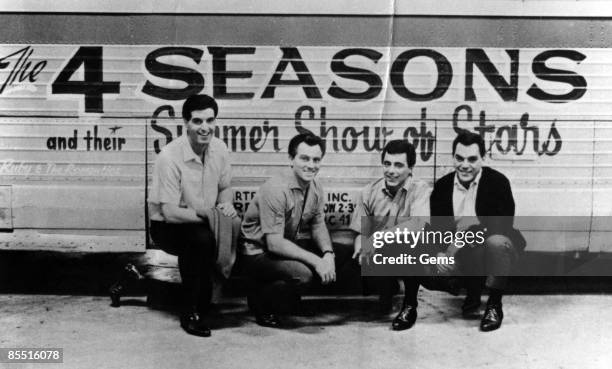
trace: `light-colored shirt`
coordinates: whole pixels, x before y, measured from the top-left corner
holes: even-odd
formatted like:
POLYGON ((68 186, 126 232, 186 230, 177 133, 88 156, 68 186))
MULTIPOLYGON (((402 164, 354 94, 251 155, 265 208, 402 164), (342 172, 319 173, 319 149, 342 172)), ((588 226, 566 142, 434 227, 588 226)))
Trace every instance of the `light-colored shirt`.
POLYGON ((461 224, 463 229, 457 229, 460 230, 465 230, 470 225, 479 223, 475 216, 477 216, 475 207, 476 205, 476 198, 480 179, 481 177, 482 171, 481 169, 474 179, 466 189, 460 182, 456 173, 454 178, 453 197, 453 212, 456 224, 461 224))
POLYGON ((373 225, 374 230, 398 224, 402 217, 419 216, 428 217, 430 213, 429 200, 431 191, 431 187, 426 183, 422 181, 416 181, 410 176, 393 196, 386 187, 384 178, 381 178, 367 185, 363 188, 355 211, 352 217, 351 222, 350 229, 358 233, 362 234, 362 217, 376 217, 376 223, 385 223, 373 225))
POLYGON ((253 255, 265 252, 265 234, 281 234, 286 239, 292 241, 312 238, 312 231, 317 227, 325 227, 324 210, 325 195, 323 189, 317 180, 313 180, 309 185, 303 212, 302 207, 304 200, 305 192, 298 183, 293 171, 288 170, 281 175, 270 179, 261 186, 246 211, 242 223, 241 232, 244 240, 242 254, 253 255))
POLYGON ((231 169, 228 149, 224 142, 214 136, 203 153, 204 160, 194 152, 186 135, 182 135, 164 147, 156 158, 153 173, 153 179, 148 198, 150 219, 160 221, 164 220, 161 208, 162 203, 174 204, 180 207, 188 207, 194 209, 199 207, 208 208, 215 208, 219 192, 231 186, 231 169), (186 200, 185 196, 186 192, 190 194, 186 200))

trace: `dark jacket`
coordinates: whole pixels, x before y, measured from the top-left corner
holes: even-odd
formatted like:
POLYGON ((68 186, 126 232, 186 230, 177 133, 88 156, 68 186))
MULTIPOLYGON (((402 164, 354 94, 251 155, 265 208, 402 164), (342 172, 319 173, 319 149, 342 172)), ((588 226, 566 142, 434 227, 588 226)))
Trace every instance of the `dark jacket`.
MULTIPOLYGON (((483 167, 476 197, 476 213, 481 224, 481 229, 486 230, 486 235, 500 234, 509 237, 516 249, 521 250, 525 248, 526 243, 524 238, 519 231, 513 228, 513 219, 515 211, 515 205, 509 180, 501 173, 489 167, 483 167)), ((430 197, 430 207, 432 219, 432 228, 438 230, 455 230, 453 203, 453 192, 455 171, 442 177, 434 184, 434 188, 430 197)))

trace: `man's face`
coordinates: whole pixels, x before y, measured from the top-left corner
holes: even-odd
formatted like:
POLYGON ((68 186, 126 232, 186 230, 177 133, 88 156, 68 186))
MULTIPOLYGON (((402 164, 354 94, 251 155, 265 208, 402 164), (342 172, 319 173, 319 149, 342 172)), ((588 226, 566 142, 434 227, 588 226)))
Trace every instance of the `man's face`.
POLYGON ((297 146, 296 155, 292 160, 290 157, 290 162, 294 173, 298 180, 302 184, 308 184, 314 179, 319 170, 322 157, 322 152, 319 145, 310 146, 303 142, 297 146))
POLYGON ((186 122, 186 131, 189 139, 192 146, 196 147, 200 147, 208 145, 213 137, 216 124, 216 122, 213 109, 208 108, 203 110, 196 110, 192 111, 190 120, 186 122))
POLYGON ((460 182, 466 185, 472 182, 480 171, 483 164, 483 159, 480 154, 478 145, 474 143, 468 146, 458 143, 453 157, 454 167, 460 182))
POLYGON ((412 168, 409 167, 407 161, 407 155, 403 153, 394 154, 386 153, 382 162, 383 170, 386 186, 389 188, 394 188, 402 185, 412 173, 412 168))

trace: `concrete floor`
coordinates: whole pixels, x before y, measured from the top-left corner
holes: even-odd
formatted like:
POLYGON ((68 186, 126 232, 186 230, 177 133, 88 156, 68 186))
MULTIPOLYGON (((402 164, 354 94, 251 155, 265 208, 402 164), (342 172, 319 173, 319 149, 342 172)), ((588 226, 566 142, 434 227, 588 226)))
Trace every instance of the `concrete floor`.
POLYGON ((108 298, 97 296, 18 295, 0 295, 0 347, 64 347, 64 364, 0 364, 2 368, 239 368, 544 368, 612 368, 612 295, 517 295, 504 297, 506 319, 501 329, 495 332, 483 333, 478 331, 478 320, 464 320, 459 315, 460 297, 422 290, 420 294, 419 317, 416 326, 405 332, 389 331, 391 317, 375 314, 376 299, 371 297, 308 297, 304 302, 306 307, 319 312, 315 317, 296 317, 290 321, 290 329, 278 330, 259 327, 248 314, 243 299, 224 300, 212 338, 200 338, 187 335, 179 327, 177 316, 173 312, 147 309, 143 297, 128 299, 121 308, 110 308, 108 298))

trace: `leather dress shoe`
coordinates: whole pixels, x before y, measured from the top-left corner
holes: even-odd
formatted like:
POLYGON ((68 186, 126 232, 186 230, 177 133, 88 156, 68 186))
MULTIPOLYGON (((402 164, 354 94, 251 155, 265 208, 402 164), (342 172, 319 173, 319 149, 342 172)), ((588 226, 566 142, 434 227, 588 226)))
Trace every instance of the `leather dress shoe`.
POLYGON ((281 322, 278 317, 274 314, 258 314, 256 317, 256 323, 261 326, 265 327, 274 328, 281 328, 282 326, 281 322))
POLYGON ((415 324, 417 317, 417 313, 416 306, 404 305, 402 309, 394 319, 392 323, 392 330, 397 331, 405 330, 411 328, 415 324))
POLYGON ((198 313, 191 312, 182 315, 180 320, 180 324, 183 329, 189 334, 202 337, 211 337, 211 331, 209 327, 205 324, 203 320, 198 313))
POLYGON ((120 282, 113 284, 109 289, 109 295, 111 299, 111 307, 120 307, 121 305, 120 299, 123 293, 125 288, 120 282))
POLYGON ((481 297, 479 296, 471 296, 467 295, 461 307, 463 316, 470 316, 476 313, 480 307, 481 303, 481 297))
POLYGON ((139 281, 145 279, 145 278, 137 269, 132 263, 128 263, 124 268, 120 277, 118 281, 112 285, 109 289, 109 293, 111 300, 111 307, 117 307, 121 306, 120 298, 124 294, 125 290, 129 284, 134 281, 139 281))
POLYGON ((487 305, 485 311, 485 312, 480 324, 480 330, 484 332, 496 330, 501 326, 503 318, 502 304, 496 304, 494 305, 487 305))

